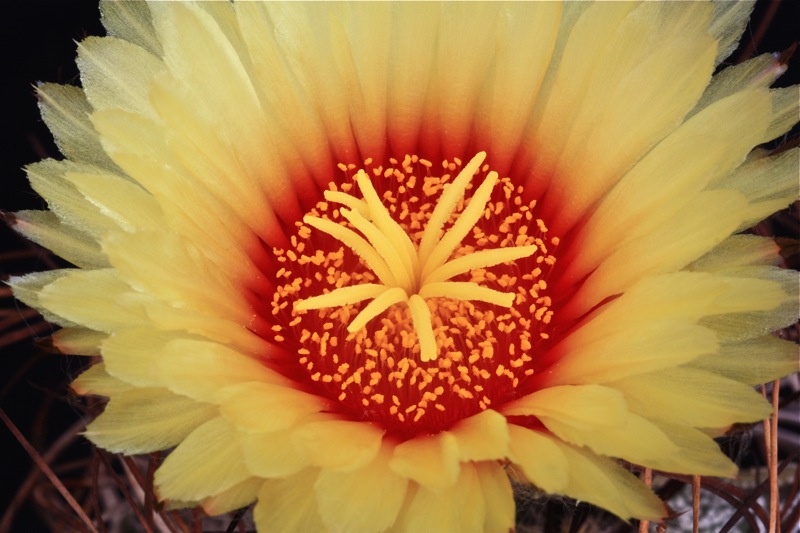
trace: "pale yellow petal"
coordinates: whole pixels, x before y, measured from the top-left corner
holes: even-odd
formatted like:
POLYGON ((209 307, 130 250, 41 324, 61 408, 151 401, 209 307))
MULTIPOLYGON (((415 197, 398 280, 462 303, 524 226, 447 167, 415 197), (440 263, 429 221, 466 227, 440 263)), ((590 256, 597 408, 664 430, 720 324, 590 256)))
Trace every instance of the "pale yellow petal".
POLYGON ((723 241, 709 252, 687 266, 687 270, 706 272, 713 272, 734 266, 775 266, 781 262, 780 249, 773 239, 752 235, 733 235, 723 241))
POLYGON ((86 427, 85 436, 98 446, 113 452, 123 452, 127 454, 137 454, 163 450, 177 445, 200 425, 216 416, 216 408, 211 405, 197 402, 188 398, 176 395, 165 389, 139 387, 114 391, 108 404, 102 414, 86 427))
POLYGON ((159 59, 140 47, 123 40, 110 37, 103 38, 89 37, 78 44, 78 56, 76 61, 81 74, 81 83, 87 99, 95 110, 110 108, 117 108, 150 116, 155 116, 148 98, 148 91, 151 79, 165 67, 159 59))
POLYGON ((577 429, 591 430, 598 427, 612 427, 624 424, 627 414, 627 407, 622 393, 615 389, 598 385, 591 384, 587 385, 566 385, 544 388, 508 404, 501 409, 506 416, 533 416, 555 420, 567 421, 577 429))
POLYGON ((755 2, 750 0, 733 2, 722 0, 713 1, 714 11, 713 19, 709 31, 714 38, 720 40, 715 65, 721 63, 730 53, 734 51, 740 38, 746 27, 755 2))
POLYGON ((768 129, 761 139, 764 142, 775 139, 785 133, 800 121, 800 85, 793 85, 793 86, 771 90, 770 93, 772 100, 772 119, 768 129))
POLYGON ((309 458, 291 442, 291 429, 271 432, 238 432, 237 438, 241 445, 244 455, 245 464, 251 473, 262 478, 278 478, 287 477, 296 473, 311 465, 309 458))
POLYGON ((141 327, 149 325, 149 320, 143 309, 143 304, 147 299, 144 295, 136 294, 124 283, 120 280, 112 269, 87 271, 71 271, 43 288, 39 296, 41 306, 70 321, 84 325, 92 329, 109 333, 124 327, 141 327))
POLYGON ((404 511, 399 529, 410 533, 423 531, 477 533, 484 531, 484 521, 486 517, 486 502, 475 466, 471 463, 465 463, 456 482, 449 488, 442 490, 433 490, 420 485, 413 499, 404 511))
POLYGON ((410 479, 431 490, 440 490, 452 487, 458 478, 461 467, 459 459, 459 450, 456 438, 450 432, 442 432, 436 435, 415 437, 396 446, 393 456, 389 463, 390 468, 397 474, 406 478, 410 479))
POLYGON ((376 425, 363 422, 342 420, 324 420, 304 424, 292 433, 292 443, 309 457, 313 465, 321 468, 325 471, 331 470, 349 472, 363 467, 374 460, 381 447, 381 443, 384 432, 376 425))
POLYGON ((727 68, 714 76, 690 116, 698 112, 716 101, 731 95, 737 92, 758 87, 769 87, 787 68, 781 64, 776 56, 772 54, 763 54, 744 62, 727 68))
POLYGON ((153 28, 152 17, 147 3, 138 2, 120 2, 112 0, 100 0, 101 21, 109 35, 123 39, 140 46, 157 56, 161 55, 161 46, 153 28))
POLYGON ((101 346, 108 336, 104 333, 82 328, 62 328, 51 336, 50 339, 54 347, 63 353, 77 355, 95 356, 100 355, 101 346))
POLYGON ((76 171, 97 171, 95 167, 77 164, 69 161, 58 161, 51 159, 47 159, 28 166, 26 170, 31 186, 47 201, 51 212, 58 216, 62 222, 77 229, 81 232, 98 239, 109 230, 118 228, 113 221, 99 212, 64 176, 67 172, 76 171))
POLYGON ((22 211, 9 215, 5 215, 7 221, 11 223, 12 227, 27 238, 48 249, 58 256, 81 268, 105 268, 109 266, 108 258, 104 255, 96 239, 90 235, 65 224, 53 213, 49 211, 22 211))
POLYGON ((731 344, 724 344, 720 347, 719 352, 702 356, 691 362, 688 366, 704 370, 750 385, 756 385, 772 381, 791 374, 800 371, 800 348, 795 342, 783 340, 773 336, 766 336, 746 340, 731 344))
POLYGON ((74 161, 82 162, 113 171, 119 169, 104 151, 99 141, 98 136, 88 117, 92 109, 80 87, 47 83, 40 85, 37 89, 40 110, 43 119, 54 136, 57 145, 62 154, 74 161))
POLYGON ((170 389, 190 397, 212 401, 216 401, 218 393, 229 386, 234 386, 240 383, 254 381, 279 386, 291 386, 291 382, 276 372, 267 368, 263 363, 255 357, 238 351, 222 344, 202 339, 183 336, 177 336, 168 341, 159 351, 158 359, 154 365, 154 371, 158 373, 170 389))
POLYGON ((372 462, 354 471, 344 472, 325 469, 321 471, 314 486, 319 504, 319 512, 326 525, 333 531, 385 531, 394 524, 406 496, 408 480, 394 473, 387 464, 392 454, 393 443, 385 443, 372 462))
POLYGON ((111 397, 119 393, 123 393, 134 388, 133 386, 109 375, 106 371, 104 363, 98 363, 93 365, 78 376, 71 384, 71 388, 78 394, 111 397))
POLYGON ((515 526, 515 500, 510 480, 503 467, 497 463, 487 462, 474 463, 479 480, 478 482, 482 490, 485 504, 485 514, 483 530, 488 533, 506 533, 513 530, 515 526))
POLYGON ((740 422, 755 422, 768 417, 771 411, 770 405, 750 387, 739 382, 702 370, 683 367, 628 378, 609 384, 623 393, 632 410, 652 420, 672 424, 679 424, 700 427, 717 428, 740 422))
POLYGON ((509 428, 511 439, 510 447, 512 453, 511 460, 522 468, 523 472, 529 481, 548 493, 560 493, 567 487, 570 467, 566 456, 559 446, 555 444, 554 437, 512 424, 509 428))
POLYGON ((701 430, 682 425, 655 423, 679 449, 678 454, 667 458, 663 467, 654 465, 654 467, 669 472, 722 477, 732 477, 736 475, 737 467, 720 449, 718 443, 701 430))
POLYGON ((663 518, 667 513, 666 505, 632 474, 610 459, 595 455, 590 452, 553 440, 566 458, 569 467, 568 471, 569 477, 567 486, 559 492, 576 499, 586 501, 604 508, 624 519, 632 517, 655 520, 663 518))
POLYGON ((586 209, 597 200, 654 144, 678 126, 706 86, 712 70, 716 44, 705 32, 711 13, 710 6, 694 2, 690 5, 656 2, 636 6, 612 8, 604 3, 590 6, 573 29, 556 76, 542 121, 530 125, 536 133, 529 143, 536 158, 533 176, 552 175, 547 193, 558 203, 558 218, 548 224, 562 234, 584 215, 586 209), (591 179, 575 180, 574 176, 591 176, 591 179), (581 43, 581 37, 588 37, 589 43, 581 43), (640 79, 649 79, 648 84, 640 84, 640 79))
POLYGON ((458 445, 460 461, 474 461, 499 460, 507 457, 508 453, 509 436, 506 418, 495 410, 486 410, 456 423, 449 431, 455 438, 458 445))
POLYGON ((95 174, 70 171, 66 173, 65 179, 74 185, 80 193, 104 215, 115 222, 117 226, 126 231, 134 231, 138 229, 154 230, 159 229, 163 231, 164 222, 162 213, 155 199, 141 187, 127 179, 110 174, 95 174))
POLYGON ((313 532, 324 531, 325 527, 318 512, 317 500, 313 486, 319 472, 315 469, 307 469, 289 478, 276 480, 269 480, 265 482, 258 494, 258 501, 254 509, 254 519, 258 530, 279 533, 313 532))
MULTIPOLYGON (((726 174, 741 162, 758 140, 768 124, 770 102, 767 89, 739 93, 715 103, 688 121, 660 143, 628 172, 598 206, 578 237, 583 243, 579 257, 568 266, 568 275, 582 276, 594 269, 612 252, 623 247, 626 243, 647 237, 692 202, 695 195, 709 183, 726 174)), ((723 202, 725 198, 708 197, 703 205, 707 206, 712 202, 723 202)))
POLYGON ((259 491, 264 483, 264 479, 257 477, 252 477, 233 486, 220 493, 202 501, 202 505, 204 512, 210 515, 218 515, 231 512, 247 506, 256 500, 259 491))
POLYGON ((224 417, 241 430, 258 432, 269 431, 276 431, 290 427, 301 417, 321 411, 325 408, 325 400, 289 387, 260 382, 246 382, 221 389, 216 401, 220 402, 220 411, 224 417))
POLYGON ((250 475, 245 466, 241 448, 235 437, 235 427, 221 417, 215 417, 195 429, 170 453, 155 473, 156 491, 160 500, 199 500, 222 492, 248 479, 250 475))

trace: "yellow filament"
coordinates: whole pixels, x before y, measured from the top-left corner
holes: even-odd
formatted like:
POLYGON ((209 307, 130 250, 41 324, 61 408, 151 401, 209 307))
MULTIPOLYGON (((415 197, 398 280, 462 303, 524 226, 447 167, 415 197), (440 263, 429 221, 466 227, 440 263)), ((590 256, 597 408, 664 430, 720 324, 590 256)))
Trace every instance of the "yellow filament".
POLYGON ((414 288, 414 274, 404 267, 403 255, 396 243, 389 238, 374 225, 357 212, 346 209, 340 209, 340 213, 357 229, 365 236, 371 244, 384 260, 398 282, 407 292, 411 292, 414 288))
POLYGON ((491 172, 475 193, 467 207, 461 213, 455 223, 434 248, 424 265, 422 271, 423 278, 431 272, 446 262, 448 258, 478 221, 483 214, 491 195, 492 190, 498 179, 497 172, 491 172))
POLYGON ((299 311, 341 306, 357 303, 367 299, 375 298, 386 290, 386 286, 379 284, 366 283, 352 286, 343 287, 322 295, 308 298, 299 301, 295 303, 295 309, 299 311))
POLYGON ((405 267, 410 274, 412 279, 416 278, 419 271, 418 254, 414 245, 405 231, 391 216, 381 201, 368 176, 364 171, 360 170, 356 176, 356 180, 368 207, 371 219, 389 240, 393 242, 398 251, 402 249, 406 252, 400 254, 405 267))
POLYGON ((348 326, 347 330, 351 333, 355 333, 361 329, 372 319, 387 309, 392 305, 403 302, 408 300, 408 295, 403 289, 398 287, 388 288, 384 287, 385 290, 364 308, 353 320, 348 326))
POLYGON ((344 205, 352 210, 356 211, 364 217, 369 219, 369 209, 366 203, 344 192, 338 191, 325 191, 324 194, 325 199, 331 202, 338 203, 344 205))
POLYGON ((420 345, 420 356, 422 361, 425 362, 436 360, 438 356, 438 349, 432 325, 432 320, 429 308, 425 300, 419 294, 414 294, 408 300, 408 306, 410 310, 414 326, 420 345))
POLYGON ((364 239, 352 231, 337 223, 321 218, 309 216, 305 216, 303 220, 307 224, 320 230, 340 241, 351 249, 355 253, 364 260, 369 267, 379 278, 383 284, 393 286, 397 284, 397 281, 386 263, 376 250, 364 239))
POLYGON ((442 228, 456 208, 460 199, 464 197, 468 185, 486 156, 486 152, 479 152, 462 170, 453 182, 445 187, 435 208, 425 228, 420 244, 419 255, 420 263, 424 265, 442 233, 442 228))
POLYGON ((431 283, 426 283, 418 293, 420 297, 424 298, 439 297, 469 301, 482 301, 491 304, 509 308, 513 305, 515 297, 514 293, 507 293, 484 287, 472 282, 435 282, 431 283))
POLYGON ((513 247, 484 250, 459 257, 450 261, 439 267, 435 270, 422 281, 424 285, 435 282, 447 281, 453 277, 470 271, 479 268, 484 268, 507 262, 516 260, 531 256, 539 249, 534 245, 529 246, 513 247))

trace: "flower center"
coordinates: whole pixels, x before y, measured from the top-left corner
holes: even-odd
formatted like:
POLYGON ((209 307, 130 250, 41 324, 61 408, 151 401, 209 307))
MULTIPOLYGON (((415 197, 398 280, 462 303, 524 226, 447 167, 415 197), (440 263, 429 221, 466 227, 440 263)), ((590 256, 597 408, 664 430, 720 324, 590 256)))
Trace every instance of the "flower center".
POLYGON ((409 155, 401 164, 391 158, 389 168, 371 166, 370 171, 339 165, 350 177, 340 184, 332 183, 324 198, 297 226, 297 233, 291 237, 292 250, 274 250, 279 267, 272 305, 273 340, 297 355, 295 373, 313 390, 334 400, 349 416, 380 422, 388 429, 405 435, 440 431, 460 419, 520 395, 520 384, 534 372, 531 363, 538 344, 547 339, 553 312, 546 279, 556 260, 549 249, 558 245, 558 237, 548 238, 545 223, 533 216, 535 201, 524 204, 521 189, 483 164, 486 154, 481 152, 459 170, 460 160, 442 163, 443 175, 434 176, 432 163, 409 155))

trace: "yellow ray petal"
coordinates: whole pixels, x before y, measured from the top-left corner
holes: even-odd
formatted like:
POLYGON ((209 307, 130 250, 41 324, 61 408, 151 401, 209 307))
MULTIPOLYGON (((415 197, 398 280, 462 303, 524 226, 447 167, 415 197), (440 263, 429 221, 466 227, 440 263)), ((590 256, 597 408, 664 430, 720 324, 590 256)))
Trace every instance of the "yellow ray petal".
POLYGON ((237 427, 243 430, 257 432, 282 430, 291 426, 302 417, 323 410, 325 405, 320 397, 307 394, 291 388, 254 381, 242 383, 222 389, 219 393, 220 413, 237 427))
POLYGON ((460 461, 484 461, 499 460, 508 456, 509 434, 505 417, 496 411, 486 410, 458 422, 450 431, 456 439, 458 446, 460 461))
POLYGON ((100 355, 101 346, 108 336, 107 334, 83 328, 63 328, 51 336, 51 341, 56 348, 63 353, 67 354, 93 356, 100 355))
POLYGON ((263 479, 290 477, 310 465, 308 457, 291 444, 291 430, 281 430, 281 431, 252 433, 248 432, 238 432, 236 437, 241 445, 244 455, 244 460, 248 470, 253 474, 263 479))
POLYGON ((294 445, 309 457, 312 464, 321 468, 323 472, 332 471, 349 472, 363 468, 367 464, 373 461, 380 450, 383 431, 377 427, 367 423, 342 420, 324 420, 304 424, 293 432, 291 438, 294 445))
POLYGON ((56 215, 48 211, 20 211, 11 216, 13 229, 17 231, 29 239, 47 248, 60 257, 81 268, 106 268, 110 266, 108 259, 102 252, 100 247, 95 238, 62 222, 56 215))
POLYGON ((456 482, 461 468, 457 440, 453 435, 447 432, 443 432, 432 436, 421 436, 404 442, 395 447, 393 456, 388 465, 396 474, 412 480, 425 487, 435 490, 445 489, 452 486, 456 482))
POLYGON ((728 379, 706 371, 682 367, 624 379, 609 384, 623 393, 631 406, 631 410, 655 421, 699 427, 718 428, 739 422, 755 422, 768 417, 771 411, 770 405, 750 387, 739 382, 728 379))
POLYGON ((166 389, 158 388, 137 388, 114 391, 102 415, 87 426, 85 436, 97 445, 109 451, 130 454, 147 453, 173 447, 181 442, 200 425, 216 416, 216 408, 211 405, 197 402, 188 398, 176 395, 166 389))
POLYGON ((348 472, 333 471, 326 469, 321 471, 314 486, 319 504, 319 512, 327 526, 332 530, 355 531, 385 531, 394 524, 406 496, 408 480, 391 471, 388 465, 393 445, 385 443, 372 462, 362 468, 348 472))
POLYGON ((129 42, 111 37, 104 38, 90 37, 78 44, 78 56, 76 61, 81 74, 81 82, 88 101, 94 109, 118 108, 152 117, 156 116, 148 97, 149 86, 154 76, 165 67, 159 59, 142 48, 129 42), (119 64, 125 64, 125 68, 119 68, 119 64))
POLYGON ((100 0, 101 21, 108 34, 138 45, 148 50, 154 55, 161 56, 162 52, 160 43, 155 33, 152 22, 152 16, 147 4, 139 3, 118 2, 111 0, 100 0))
POLYGON ((552 493, 562 492, 568 484, 570 466, 567 461, 567 457, 555 443, 553 437, 512 424, 508 428, 511 436, 510 448, 511 452, 511 460, 521 466, 526 477, 534 484, 543 490, 552 493))
POLYGON ((116 164, 111 160, 102 147, 95 129, 88 118, 92 111, 84 93, 80 88, 72 86, 47 83, 40 85, 37 89, 37 94, 42 117, 54 137, 59 150, 72 161, 89 164, 112 171, 119 170, 116 164))
POLYGON ((599 427, 611 427, 624 424, 628 412, 623 394, 615 389, 598 385, 564 385, 542 389, 504 406, 501 411, 505 416, 535 416, 567 421, 577 428, 588 430, 599 427))
POLYGON ((512 487, 504 468, 495 462, 481 462, 474 464, 479 480, 478 482, 482 490, 485 504, 485 514, 483 531, 489 533, 505 533, 514 529, 515 525, 515 506, 512 487))
POLYGON ((170 453, 155 473, 156 491, 160 500, 170 499, 181 500, 198 500, 218 494, 248 479, 250 475, 245 466, 241 448, 235 437, 235 428, 222 417, 215 417, 196 428, 170 453))
POLYGON ((800 371, 800 348, 796 343, 779 339, 773 336, 766 336, 746 340, 735 344, 723 344, 720 348, 718 353, 708 354, 700 357, 691 362, 688 367, 705 370, 749 385, 756 385, 772 381, 791 374, 800 371))
POLYGON ((322 521, 317 508, 317 501, 313 486, 318 474, 318 470, 309 468, 285 479, 272 479, 265 482, 258 494, 258 501, 254 509, 254 519, 258 530, 279 533, 286 533, 324 531, 325 526, 322 521))
POLYGON ((444 490, 432 490, 424 486, 419 487, 413 499, 401 517, 401 528, 406 531, 430 531, 476 533, 482 532, 486 513, 486 504, 475 466, 471 463, 464 463, 456 483, 444 490))
POLYGON ((255 500, 264 482, 263 478, 255 477, 251 477, 218 494, 206 499, 202 501, 202 507, 205 513, 209 515, 219 515, 224 513, 228 513, 247 506, 255 500))

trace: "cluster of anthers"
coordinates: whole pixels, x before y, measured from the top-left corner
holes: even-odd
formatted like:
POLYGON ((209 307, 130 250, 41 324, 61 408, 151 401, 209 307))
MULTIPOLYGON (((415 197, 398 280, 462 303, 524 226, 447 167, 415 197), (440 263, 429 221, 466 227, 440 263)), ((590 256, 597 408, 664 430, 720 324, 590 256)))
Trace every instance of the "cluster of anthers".
POLYGON ((342 205, 339 212, 361 235, 334 221, 310 215, 304 216, 304 222, 338 240, 358 255, 377 277, 380 283, 365 283, 339 288, 325 294, 297 301, 294 308, 299 311, 336 307, 373 299, 352 320, 346 329, 353 335, 394 304, 404 304, 408 306, 420 345, 420 357, 423 362, 437 360, 438 349, 427 299, 438 297, 468 301, 479 301, 507 308, 513 305, 515 294, 491 289, 474 282, 452 281, 453 278, 476 269, 485 268, 531 256, 538 250, 536 245, 486 249, 452 259, 448 259, 482 216, 499 176, 492 170, 479 186, 466 207, 449 230, 445 232, 444 227, 464 195, 474 175, 487 155, 481 151, 464 167, 453 182, 445 188, 425 227, 418 249, 405 231, 392 217, 381 201, 369 177, 363 169, 358 171, 356 182, 364 200, 341 191, 326 191, 324 196, 327 201, 342 205))

